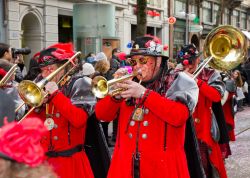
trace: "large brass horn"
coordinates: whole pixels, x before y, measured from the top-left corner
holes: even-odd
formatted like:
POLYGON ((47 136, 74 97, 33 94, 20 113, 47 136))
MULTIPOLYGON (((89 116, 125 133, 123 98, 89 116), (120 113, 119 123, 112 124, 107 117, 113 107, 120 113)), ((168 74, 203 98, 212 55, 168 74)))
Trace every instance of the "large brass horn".
POLYGON ((1 79, 0 84, 0 88, 6 85, 9 80, 15 73, 17 69, 17 64, 16 64, 12 66, 5 76, 1 79))
POLYGON ((40 81, 41 82, 36 83, 32 81, 27 80, 23 80, 18 86, 18 91, 20 96, 26 104, 27 104, 32 107, 21 120, 18 121, 20 122, 35 108, 41 106, 46 95, 44 94, 43 89, 48 82, 52 80, 55 76, 69 64, 73 61, 74 57, 75 58, 82 53, 81 52, 77 52, 64 64, 45 78, 40 81))
MULTIPOLYGON (((110 91, 111 86, 115 84, 136 76, 140 74, 142 72, 138 71, 130 74, 125 75, 119 78, 110 80, 109 81, 105 78, 101 76, 96 76, 92 81, 92 93, 98 98, 104 98, 110 91)), ((120 88, 115 90, 113 90, 111 95, 115 95, 120 93, 120 92, 124 90, 125 89, 120 88)))
POLYGON ((245 37, 243 33, 238 29, 232 26, 228 25, 224 25, 216 28, 211 31, 206 37, 203 49, 203 54, 206 59, 204 61, 203 65, 198 68, 199 69, 194 72, 194 77, 197 77, 202 69, 207 65, 205 64, 209 64, 209 66, 215 69, 222 71, 227 71, 232 69, 238 66, 238 65, 246 60, 247 46, 246 38, 245 37))

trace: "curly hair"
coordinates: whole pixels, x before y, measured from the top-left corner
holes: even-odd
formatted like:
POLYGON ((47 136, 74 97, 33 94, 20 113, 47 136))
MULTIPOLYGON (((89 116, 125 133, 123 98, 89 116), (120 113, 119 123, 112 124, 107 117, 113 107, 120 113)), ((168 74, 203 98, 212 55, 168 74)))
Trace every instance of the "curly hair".
POLYGON ((47 178, 57 178, 57 176, 53 171, 51 167, 46 163, 43 164, 36 167, 32 167, 32 168, 27 165, 11 161, 2 159, 0 159, 1 165, 0 174, 0 178, 7 178, 5 177, 12 178, 38 178, 42 177, 47 178))
POLYGON ((97 61, 94 67, 96 72, 98 72, 103 75, 104 74, 106 74, 110 68, 110 62, 106 60, 99 60, 101 61, 97 61))

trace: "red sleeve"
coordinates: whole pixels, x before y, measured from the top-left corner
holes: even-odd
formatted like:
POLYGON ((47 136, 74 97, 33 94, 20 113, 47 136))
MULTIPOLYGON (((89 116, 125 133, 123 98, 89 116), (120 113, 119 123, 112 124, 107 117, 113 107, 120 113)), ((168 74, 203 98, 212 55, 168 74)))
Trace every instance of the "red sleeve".
POLYGON ((109 95, 104 98, 98 101, 95 108, 95 112, 97 119, 105 121, 111 121, 115 119, 116 117, 121 104, 121 102, 118 102, 112 99, 109 95))
POLYGON ((57 109, 59 110, 63 117, 64 117, 69 120, 69 121, 74 127, 78 128, 83 126, 86 124, 88 117, 88 115, 84 109, 76 107, 76 106, 71 103, 70 99, 65 96, 60 92, 55 96, 53 97, 52 102, 57 109))
POLYGON ((185 124, 185 123, 189 116, 189 111, 187 107, 183 104, 179 102, 173 101, 164 97, 157 93, 152 91, 149 95, 145 101, 144 106, 154 113, 156 116, 165 121, 171 125, 176 126, 176 127, 185 124))
POLYGON ((198 79, 197 86, 198 84, 199 90, 201 93, 203 95, 211 101, 214 102, 219 102, 221 99, 221 95, 219 91, 215 88, 211 86, 210 86, 205 82, 202 80, 198 79))

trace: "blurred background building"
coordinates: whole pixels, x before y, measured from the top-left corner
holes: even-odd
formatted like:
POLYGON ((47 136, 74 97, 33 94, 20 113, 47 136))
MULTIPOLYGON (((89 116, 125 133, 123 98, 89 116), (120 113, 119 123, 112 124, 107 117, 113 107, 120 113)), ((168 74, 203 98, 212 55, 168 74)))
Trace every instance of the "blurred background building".
MULTIPOLYGON (((80 43, 86 50, 82 52, 85 54, 93 49, 93 52, 105 51, 109 57, 110 51, 115 47, 119 47, 123 51, 128 52, 127 44, 135 38, 136 24, 137 0, 0 0, 0 41, 8 43, 14 47, 19 48, 28 46, 32 49, 32 53, 26 57, 25 63, 28 65, 29 59, 33 54, 50 45, 57 42, 67 42, 74 41, 73 35, 74 29, 73 16, 73 4, 78 3, 88 3, 112 5, 114 13, 108 24, 99 21, 97 25, 88 26, 89 22, 96 20, 97 16, 87 13, 83 14, 83 23, 82 28, 100 31, 108 25, 113 26, 113 32, 111 36, 101 36, 97 33, 97 38, 85 36, 80 43)), ((156 35, 162 39, 162 43, 170 46, 171 53, 167 52, 170 57, 173 58, 180 46, 184 44, 187 34, 188 41, 196 44, 201 49, 205 38, 209 31, 216 26, 216 19, 220 6, 221 0, 148 0, 147 19, 147 34, 156 35), (173 16, 178 18, 172 29, 168 22, 168 17, 173 16), (186 34, 187 18, 190 27, 186 34), (197 30, 198 26, 202 27, 202 31, 197 30), (189 18, 192 16, 196 17, 193 19, 189 18)), ((220 24, 230 24, 244 30, 250 30, 250 0, 224 0, 231 4, 225 8, 220 24)), ((79 44, 75 38, 75 44, 79 44)), ((81 29, 81 26, 76 27, 81 29)))

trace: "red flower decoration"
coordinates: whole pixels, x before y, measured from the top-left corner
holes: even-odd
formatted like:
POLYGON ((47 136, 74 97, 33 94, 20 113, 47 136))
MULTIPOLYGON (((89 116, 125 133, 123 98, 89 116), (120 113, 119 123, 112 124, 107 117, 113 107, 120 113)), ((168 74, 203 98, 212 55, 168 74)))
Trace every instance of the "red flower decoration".
POLYGON ((148 48, 150 47, 150 44, 151 40, 149 40, 146 44, 145 42, 145 47, 148 48))
POLYGON ((0 68, 0 76, 3 77, 8 73, 4 70, 5 69, 0 68))
POLYGON ((166 51, 168 50, 168 45, 164 45, 163 50, 166 51))
POLYGON ((158 37, 150 35, 151 34, 148 34, 144 36, 153 38, 153 41, 157 44, 161 44, 161 41, 158 37))
POLYGON ((185 66, 189 64, 189 62, 186 58, 183 62, 183 66, 184 64, 185 66))
POLYGON ((126 60, 126 53, 124 52, 120 52, 122 53, 118 53, 117 55, 120 60, 126 60))
POLYGON ((26 164, 32 167, 38 166, 38 165, 42 163, 45 157, 45 153, 40 143, 40 141, 43 135, 46 131, 46 130, 41 120, 37 118, 31 118, 23 120, 19 125, 17 122, 6 123, 8 122, 5 118, 5 125, 1 128, 0 129, 0 152, 4 154, 17 162, 26 164))

